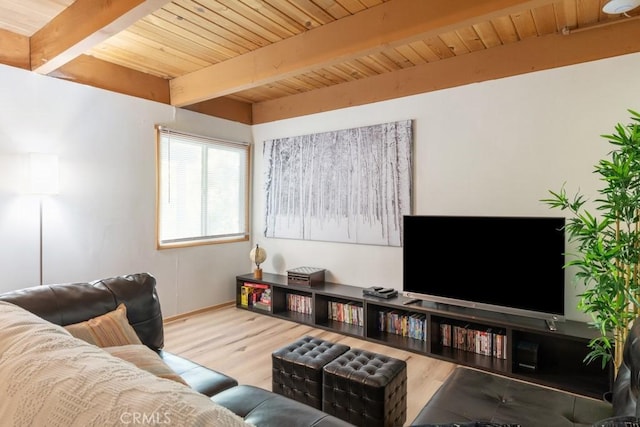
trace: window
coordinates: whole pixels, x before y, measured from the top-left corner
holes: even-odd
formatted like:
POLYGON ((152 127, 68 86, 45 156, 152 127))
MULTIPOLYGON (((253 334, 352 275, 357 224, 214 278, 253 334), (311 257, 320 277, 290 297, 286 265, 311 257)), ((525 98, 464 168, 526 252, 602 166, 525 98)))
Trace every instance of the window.
POLYGON ((249 144, 225 141, 186 133, 157 126, 157 226, 158 248, 162 248, 244 240, 248 240, 249 144))

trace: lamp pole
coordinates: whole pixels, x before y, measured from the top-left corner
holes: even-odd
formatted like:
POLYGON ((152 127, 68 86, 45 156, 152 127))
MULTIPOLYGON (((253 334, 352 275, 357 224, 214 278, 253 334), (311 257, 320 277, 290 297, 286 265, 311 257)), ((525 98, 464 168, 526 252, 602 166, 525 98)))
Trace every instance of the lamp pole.
POLYGON ((43 201, 42 196, 39 196, 39 277, 40 285, 43 285, 43 201))
POLYGON ((30 153, 29 157, 31 189, 31 193, 38 195, 39 209, 39 279, 40 285, 44 285, 43 274, 43 196, 49 194, 57 194, 59 181, 58 172, 58 159, 57 155, 40 153, 30 153))

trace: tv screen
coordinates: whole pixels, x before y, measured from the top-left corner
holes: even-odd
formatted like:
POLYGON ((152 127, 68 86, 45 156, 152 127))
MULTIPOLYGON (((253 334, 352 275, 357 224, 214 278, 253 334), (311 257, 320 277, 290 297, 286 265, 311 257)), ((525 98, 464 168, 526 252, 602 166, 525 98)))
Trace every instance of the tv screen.
POLYGON ((415 215, 404 217, 403 230, 403 291, 408 296, 462 306, 501 311, 541 318, 564 317, 565 217, 512 217, 415 215))

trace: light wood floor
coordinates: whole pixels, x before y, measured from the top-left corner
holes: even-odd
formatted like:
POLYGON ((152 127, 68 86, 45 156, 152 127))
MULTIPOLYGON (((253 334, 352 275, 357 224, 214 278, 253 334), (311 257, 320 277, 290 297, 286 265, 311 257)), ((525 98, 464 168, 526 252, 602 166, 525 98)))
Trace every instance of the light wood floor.
POLYGON ((383 354, 407 361, 408 388, 407 395, 407 417, 406 426, 410 424, 424 405, 457 365, 451 363, 381 345, 296 323, 239 309, 234 306, 225 306, 165 322, 165 349, 237 379, 240 384, 248 384, 271 390, 271 353, 276 350, 306 335, 341 343, 357 348, 383 354))

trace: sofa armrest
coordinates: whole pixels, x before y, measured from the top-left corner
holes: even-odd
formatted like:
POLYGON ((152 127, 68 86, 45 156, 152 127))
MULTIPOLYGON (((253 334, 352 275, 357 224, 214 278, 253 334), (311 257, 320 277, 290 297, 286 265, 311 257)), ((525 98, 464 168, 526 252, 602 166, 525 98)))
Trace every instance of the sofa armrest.
POLYGON ((184 358, 163 350, 157 351, 164 362, 175 372, 193 389, 209 397, 229 388, 236 386, 238 383, 235 379, 184 358))
POLYGON ((305 427, 309 426, 320 427, 342 427, 353 426, 345 421, 302 403, 278 394, 250 385, 240 385, 228 389, 211 397, 211 400, 223 406, 244 418, 246 422, 262 427, 305 427))

